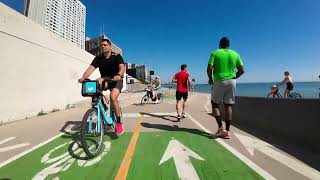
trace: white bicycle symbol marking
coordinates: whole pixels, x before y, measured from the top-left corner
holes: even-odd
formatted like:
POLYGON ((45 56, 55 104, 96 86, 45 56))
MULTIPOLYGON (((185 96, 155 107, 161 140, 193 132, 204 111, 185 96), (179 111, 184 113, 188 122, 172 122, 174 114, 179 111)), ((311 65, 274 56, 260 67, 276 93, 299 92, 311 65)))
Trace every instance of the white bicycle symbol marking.
MULTIPOLYGON (((103 143, 105 148, 101 154, 95 158, 90 160, 83 160, 86 156, 85 152, 83 152, 83 149, 78 146, 78 144, 72 141, 70 141, 65 143, 58 146, 51 150, 41 158, 41 163, 46 164, 48 164, 55 163, 42 170, 33 177, 33 180, 43 180, 50 175, 55 174, 66 171, 70 168, 73 163, 77 160, 77 164, 81 167, 87 167, 97 163, 98 162, 110 151, 111 147, 111 142, 107 141, 103 143), (59 149, 71 143, 73 143, 71 149, 74 155, 80 154, 81 152, 80 159, 76 159, 68 152, 65 153, 56 157, 50 158, 51 154, 58 150, 59 149)), ((60 178, 56 176, 54 179, 57 180, 60 178)))

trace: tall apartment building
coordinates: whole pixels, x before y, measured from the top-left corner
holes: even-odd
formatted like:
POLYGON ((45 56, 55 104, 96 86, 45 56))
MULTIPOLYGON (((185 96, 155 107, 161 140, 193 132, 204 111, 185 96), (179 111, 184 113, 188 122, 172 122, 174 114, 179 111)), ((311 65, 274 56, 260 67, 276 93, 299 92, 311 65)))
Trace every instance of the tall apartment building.
MULTIPOLYGON (((96 56, 102 54, 102 52, 101 48, 100 43, 102 39, 110 39, 105 35, 104 34, 100 36, 95 38, 86 38, 85 46, 85 50, 92 54, 96 56)), ((122 49, 116 45, 117 44, 112 43, 112 50, 114 53, 122 55, 122 49)))
POLYGON ((85 27, 86 7, 78 0, 24 0, 25 2, 24 15, 53 32, 70 41, 74 43, 83 49, 85 48, 85 27))

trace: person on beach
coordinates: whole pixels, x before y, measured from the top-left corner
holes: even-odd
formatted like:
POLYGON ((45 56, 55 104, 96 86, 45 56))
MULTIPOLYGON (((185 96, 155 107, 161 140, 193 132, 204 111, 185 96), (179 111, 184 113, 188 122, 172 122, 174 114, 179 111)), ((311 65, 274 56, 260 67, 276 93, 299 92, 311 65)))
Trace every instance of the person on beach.
POLYGON ((232 120, 232 107, 235 103, 236 79, 240 77, 244 72, 244 66, 239 54, 233 50, 229 49, 230 41, 227 37, 223 37, 220 41, 218 50, 212 52, 210 56, 207 68, 207 73, 209 80, 209 84, 213 85, 211 97, 212 113, 215 118, 218 125, 218 129, 216 133, 217 137, 229 139, 230 137, 230 127, 232 120), (226 125, 225 129, 223 128, 219 106, 222 102, 224 104, 225 116, 225 121, 226 125))
POLYGON ((284 74, 284 78, 281 82, 277 84, 278 86, 284 84, 288 85, 287 86, 284 92, 284 97, 287 98, 290 93, 290 91, 292 91, 294 86, 293 85, 293 80, 288 71, 285 71, 284 74))
POLYGON ((178 123, 181 119, 181 117, 185 118, 185 111, 186 103, 188 96, 188 90, 191 84, 191 78, 189 74, 187 73, 188 69, 186 64, 182 64, 181 67, 181 71, 175 74, 172 80, 173 83, 177 83, 176 94, 176 103, 177 119, 178 123), (181 104, 181 100, 183 97, 183 101, 181 104), (182 108, 181 106, 182 103, 182 108), (181 111, 181 115, 180 113, 181 111))
POLYGON ((86 79, 94 72, 96 68, 100 68, 99 69, 101 76, 97 80, 102 88, 105 81, 104 90, 110 89, 110 95, 111 105, 113 106, 116 116, 117 121, 116 126, 116 132, 118 135, 122 134, 124 129, 123 124, 120 117, 121 109, 118 101, 118 97, 123 87, 123 79, 125 71, 125 67, 123 59, 120 54, 114 54, 112 51, 112 42, 108 39, 102 39, 100 43, 101 43, 102 54, 95 57, 90 65, 84 73, 82 77, 77 82, 82 83, 86 79), (115 82, 108 82, 107 79, 113 79, 115 82))

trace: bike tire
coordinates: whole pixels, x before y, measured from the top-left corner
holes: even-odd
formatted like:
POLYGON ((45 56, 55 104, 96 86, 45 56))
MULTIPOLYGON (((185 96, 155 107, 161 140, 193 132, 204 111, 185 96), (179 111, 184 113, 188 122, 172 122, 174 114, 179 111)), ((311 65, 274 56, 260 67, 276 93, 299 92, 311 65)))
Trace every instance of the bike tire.
POLYGON ((148 95, 144 95, 141 101, 141 104, 147 104, 149 102, 149 98, 148 95))
POLYGON ((159 93, 158 96, 158 104, 162 103, 162 102, 164 98, 162 93, 159 93))
POLYGON ((272 94, 274 93, 269 93, 267 96, 267 98, 277 98, 275 97, 279 98, 279 95, 278 94, 274 95, 272 94))
POLYGON ((96 120, 95 121, 97 122, 97 115, 98 111, 97 108, 90 108, 85 114, 82 120, 80 135, 81 137, 81 141, 82 147, 84 151, 89 158, 93 158, 97 156, 100 152, 102 148, 103 144, 104 128, 104 122, 101 116, 100 117, 100 127, 96 127, 97 123, 94 123, 93 119, 92 121, 92 126, 95 126, 92 129, 100 128, 100 132, 93 130, 93 132, 89 132, 89 125, 88 121, 90 117, 91 114, 93 118, 95 113, 96 120), (97 141, 92 137, 96 137, 97 141))
POLYGON ((301 99, 302 97, 302 95, 298 93, 292 92, 294 93, 290 93, 290 98, 297 99, 301 99))

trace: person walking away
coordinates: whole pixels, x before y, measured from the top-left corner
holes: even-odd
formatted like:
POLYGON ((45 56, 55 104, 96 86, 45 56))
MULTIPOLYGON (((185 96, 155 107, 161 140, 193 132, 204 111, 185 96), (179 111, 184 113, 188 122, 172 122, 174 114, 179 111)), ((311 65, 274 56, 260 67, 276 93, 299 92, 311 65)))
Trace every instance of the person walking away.
POLYGON ((218 129, 216 133, 217 137, 229 139, 230 137, 230 127, 232 120, 232 107, 235 103, 236 79, 240 77, 244 72, 244 66, 239 54, 233 50, 229 49, 230 41, 227 37, 223 37, 220 41, 218 50, 212 52, 210 56, 207 68, 207 73, 209 80, 209 84, 213 85, 211 97, 212 113, 215 118, 218 125, 218 129), (226 126, 225 129, 223 128, 219 106, 222 102, 224 104, 225 116, 225 122, 226 126))
POLYGON ((188 96, 188 90, 190 86, 191 82, 191 78, 189 74, 187 73, 188 69, 187 65, 186 64, 182 64, 181 67, 181 71, 175 74, 172 80, 173 83, 177 83, 176 94, 176 103, 177 119, 178 123, 181 119, 181 117, 185 118, 186 117, 185 112, 186 104, 188 96), (183 103, 181 100, 183 97, 183 103))

